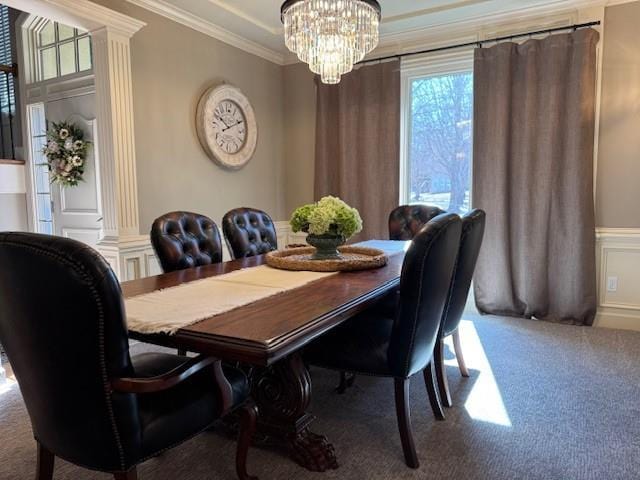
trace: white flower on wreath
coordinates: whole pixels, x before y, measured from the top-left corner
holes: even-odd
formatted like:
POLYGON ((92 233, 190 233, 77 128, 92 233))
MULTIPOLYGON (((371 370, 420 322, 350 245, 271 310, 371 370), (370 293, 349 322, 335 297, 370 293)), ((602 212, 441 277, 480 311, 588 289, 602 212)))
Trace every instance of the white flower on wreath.
POLYGON ((79 149, 83 147, 84 143, 82 140, 77 140, 73 143, 73 147, 76 149, 79 149))
POLYGON ((67 129, 63 128, 59 130, 59 137, 64 140, 68 138, 69 136, 69 132, 67 129))
POLYGON ((47 147, 48 151, 53 154, 57 153, 59 150, 59 146, 57 142, 53 141, 49 141, 47 147))
POLYGON ((77 155, 74 155, 71 159, 71 163, 73 167, 80 167, 83 163, 83 162, 82 158, 77 155))
POLYGON ((73 171, 74 165, 70 162, 66 164, 65 169, 66 172, 71 172, 72 169, 73 171))
POLYGON ((74 144, 73 139, 69 137, 65 140, 64 147, 67 150, 71 150, 74 148, 74 144))

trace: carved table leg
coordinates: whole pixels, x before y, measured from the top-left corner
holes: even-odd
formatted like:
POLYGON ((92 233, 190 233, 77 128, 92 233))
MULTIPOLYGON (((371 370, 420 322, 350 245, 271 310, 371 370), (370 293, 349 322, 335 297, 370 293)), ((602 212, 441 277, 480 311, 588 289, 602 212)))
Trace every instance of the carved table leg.
POLYGON ((260 432, 285 444, 292 459, 310 471, 321 472, 338 468, 334 447, 325 437, 311 432, 308 428, 314 417, 306 412, 311 399, 311 382, 308 370, 305 366, 300 355, 296 353, 267 368, 254 371, 252 377, 252 389, 253 397, 258 405, 260 414, 258 424, 258 428, 260 432))

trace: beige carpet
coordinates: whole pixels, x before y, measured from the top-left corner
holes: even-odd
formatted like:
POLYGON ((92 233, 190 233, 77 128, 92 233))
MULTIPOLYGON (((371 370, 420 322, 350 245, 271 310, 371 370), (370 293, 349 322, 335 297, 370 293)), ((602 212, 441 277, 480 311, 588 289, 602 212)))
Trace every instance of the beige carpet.
MULTIPOLYGON (((354 388, 342 396, 332 393, 335 374, 314 368, 314 412, 318 417, 313 430, 328 435, 335 445, 342 468, 323 474, 312 474, 298 467, 276 452, 253 449, 250 458, 251 471, 263 479, 359 479, 482 479, 607 480, 640 478, 640 333, 556 325, 523 320, 473 316, 463 323, 463 343, 472 377, 463 381, 452 363, 449 371, 455 404, 445 422, 434 422, 421 378, 416 377, 412 384, 412 402, 415 436, 422 467, 415 472, 404 466, 395 420, 392 383, 388 380, 360 377, 354 388)), ((234 479, 233 464, 234 444, 218 433, 206 433, 157 459, 146 462, 140 469, 141 480, 175 480, 234 479)), ((17 388, 11 386, 0 394, 0 480, 33 478, 35 451, 28 419, 17 388)), ((58 461, 54 478, 58 480, 104 479, 111 478, 58 461)))

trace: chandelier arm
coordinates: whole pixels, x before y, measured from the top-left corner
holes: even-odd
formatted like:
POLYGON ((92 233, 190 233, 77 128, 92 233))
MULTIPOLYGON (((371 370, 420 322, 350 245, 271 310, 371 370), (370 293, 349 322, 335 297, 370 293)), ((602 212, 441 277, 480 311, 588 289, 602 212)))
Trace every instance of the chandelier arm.
MULTIPOLYGON (((287 0, 282 4, 281 11, 281 20, 284 24, 284 16, 287 10, 294 5, 303 2, 307 0, 287 0)), ((355 0, 368 5, 372 7, 377 13, 380 21, 381 17, 381 12, 382 12, 380 3, 376 0, 355 0)))

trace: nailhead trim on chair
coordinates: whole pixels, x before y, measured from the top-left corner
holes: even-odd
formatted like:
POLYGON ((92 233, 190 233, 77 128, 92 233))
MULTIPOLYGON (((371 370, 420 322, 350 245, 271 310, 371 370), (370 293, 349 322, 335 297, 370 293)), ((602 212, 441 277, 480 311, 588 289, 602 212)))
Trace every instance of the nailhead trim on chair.
MULTIPOLYGON (((99 342, 100 366, 106 405, 114 436, 115 443, 119 454, 121 468, 123 472, 126 467, 125 455, 115 417, 111 395, 111 388, 107 373, 106 365, 104 339, 104 314, 103 305, 92 278, 85 269, 84 266, 76 262, 72 259, 42 248, 16 242, 8 239, 5 243, 15 247, 27 249, 61 262, 72 268, 80 277, 84 279, 98 307, 98 334, 99 342)), ((100 280, 104 280, 104 275, 100 280)))

